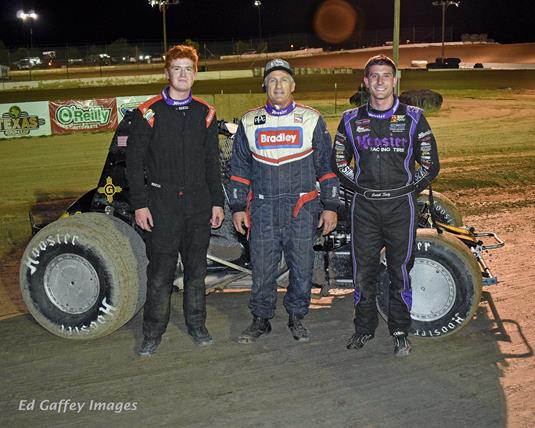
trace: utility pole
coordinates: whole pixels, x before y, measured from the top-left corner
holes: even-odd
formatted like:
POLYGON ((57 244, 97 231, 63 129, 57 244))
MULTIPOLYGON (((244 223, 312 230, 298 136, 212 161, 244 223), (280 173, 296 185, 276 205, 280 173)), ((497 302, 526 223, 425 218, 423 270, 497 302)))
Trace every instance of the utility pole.
POLYGON ((396 67, 396 74, 397 82, 395 90, 398 96, 400 92, 400 88, 401 72, 399 66, 399 46, 400 24, 400 0, 394 0, 394 17, 393 40, 393 60, 396 67))
POLYGON ((166 19, 166 11, 170 6, 178 4, 180 0, 148 0, 149 5, 153 7, 157 6, 162 13, 163 23, 163 46, 164 56, 167 51, 167 42, 166 19))
POLYGON ((442 38, 441 57, 444 62, 445 54, 445 21, 446 11, 447 7, 453 5, 457 7, 459 7, 460 1, 446 0, 438 0, 431 3, 435 6, 440 6, 442 9, 442 21, 441 40, 442 38))
POLYGON ((262 2, 259 0, 254 0, 253 5, 258 8, 258 21, 259 35, 259 39, 260 45, 262 42, 262 35, 261 16, 261 10, 262 2))
POLYGON ((22 20, 23 23, 28 22, 29 24, 30 43, 30 47, 28 51, 28 59, 29 79, 32 80, 32 68, 33 66, 31 58, 31 51, 33 48, 33 29, 32 25, 33 21, 38 20, 38 14, 34 10, 30 10, 27 14, 24 10, 19 10, 16 15, 17 18, 22 20))

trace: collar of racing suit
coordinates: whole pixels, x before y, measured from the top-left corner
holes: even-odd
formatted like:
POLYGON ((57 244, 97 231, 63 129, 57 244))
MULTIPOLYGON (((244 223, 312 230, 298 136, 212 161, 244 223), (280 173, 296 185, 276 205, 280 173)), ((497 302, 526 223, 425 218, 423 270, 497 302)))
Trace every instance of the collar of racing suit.
POLYGON ((282 116, 286 115, 290 113, 294 110, 296 106, 296 102, 293 100, 291 100, 290 104, 284 108, 283 109, 279 109, 268 101, 266 104, 265 108, 268 114, 275 116, 282 116))
POLYGON ((162 96, 164 100, 167 105, 176 106, 183 106, 189 104, 192 100, 192 95, 191 90, 187 98, 180 100, 176 100, 172 98, 169 94, 169 86, 166 86, 162 91, 162 96))
POLYGON ((399 106, 399 101, 398 97, 394 96, 394 102, 391 108, 385 111, 379 111, 374 109, 370 106, 369 101, 366 105, 366 109, 368 116, 369 116, 376 119, 389 119, 392 117, 399 106))

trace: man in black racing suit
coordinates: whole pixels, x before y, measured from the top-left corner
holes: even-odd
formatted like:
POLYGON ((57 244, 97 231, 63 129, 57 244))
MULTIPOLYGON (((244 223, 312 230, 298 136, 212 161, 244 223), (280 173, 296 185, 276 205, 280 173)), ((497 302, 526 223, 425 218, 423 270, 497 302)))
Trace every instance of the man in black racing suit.
POLYGON ((383 55, 370 58, 366 65, 364 81, 370 93, 369 103, 344 113, 336 134, 332 160, 343 185, 355 192, 351 207, 353 280, 355 288, 355 333, 348 342, 347 348, 361 349, 368 340, 373 338, 378 322, 376 303, 376 286, 382 248, 385 248, 390 284, 388 307, 388 326, 390 334, 394 337, 394 351, 397 356, 409 355, 411 347, 407 337, 411 322, 410 311, 412 303, 410 272, 414 263, 414 250, 417 222, 415 195, 429 185, 439 172, 439 162, 435 139, 421 109, 403 104, 393 93, 396 82, 396 68, 391 59, 383 55), (415 161, 421 166, 415 170, 415 161))
POLYGON ((170 49, 166 55, 165 73, 170 83, 159 95, 140 105, 134 117, 126 155, 127 176, 130 190, 131 204, 135 211, 136 224, 145 231, 144 236, 149 263, 147 270, 147 297, 144 309, 143 331, 144 339, 138 354, 142 356, 150 356, 155 352, 169 321, 171 292, 179 251, 184 269, 184 294, 183 307, 188 333, 197 345, 209 345, 213 340, 205 326, 206 314, 205 292, 206 258, 210 235, 210 225, 215 228, 220 226, 224 216, 223 209, 224 197, 220 179, 217 126, 214 107, 191 95, 191 90, 196 74, 198 59, 195 49, 179 45, 170 49))

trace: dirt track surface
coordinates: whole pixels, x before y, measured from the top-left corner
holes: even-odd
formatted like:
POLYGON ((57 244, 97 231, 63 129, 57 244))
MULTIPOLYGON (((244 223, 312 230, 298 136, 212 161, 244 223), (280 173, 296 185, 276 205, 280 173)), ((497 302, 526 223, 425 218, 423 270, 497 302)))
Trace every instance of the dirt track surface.
MULTIPOLYGON (((187 338, 181 313, 173 310, 171 323, 157 354, 151 359, 141 360, 134 355, 134 348, 139 345, 141 324, 139 316, 118 332, 95 342, 66 341, 50 335, 38 326, 27 315, 0 322, 0 331, 5 345, 0 353, 3 363, 2 381, 10 388, 0 401, 2 426, 101 426, 111 423, 115 426, 139 426, 139 421, 150 421, 151 426, 210 427, 351 427, 362 426, 393 427, 406 426, 419 427, 438 426, 475 426, 498 427, 505 426, 507 405, 500 382, 503 373, 498 364, 503 361, 490 321, 482 308, 477 320, 449 341, 414 341, 416 352, 405 360, 392 356, 392 343, 382 322, 374 342, 360 353, 344 349, 345 339, 351 334, 352 300, 350 296, 334 300, 331 308, 314 311, 307 319, 314 336, 309 344, 297 344, 290 338, 285 326, 286 317, 280 309, 274 321, 272 335, 251 346, 236 344, 234 339, 248 323, 247 294, 225 294, 208 296, 208 326, 217 341, 211 348, 197 349, 187 338), (86 404, 81 412, 56 413, 41 408, 63 399, 86 404), (91 400, 108 403, 136 403, 136 410, 119 412, 90 410, 91 400), (18 410, 21 400, 35 400, 35 410, 18 410)), ((181 298, 175 294, 173 301, 175 309, 181 307, 181 298)))
MULTIPOLYGON (((530 64, 535 63, 535 43, 501 45, 489 44, 474 45, 466 44, 447 44, 445 50, 446 56, 459 58, 466 63, 507 63, 530 64)), ((296 66, 303 67, 342 67, 363 68, 369 57, 378 54, 392 55, 392 47, 365 49, 355 52, 342 52, 330 55, 326 55, 323 61, 321 56, 299 59, 296 66)), ((441 45, 437 43, 433 45, 401 45, 399 53, 399 63, 402 68, 411 67, 411 60, 425 60, 429 62, 434 62, 436 58, 441 56, 441 45)), ((292 64, 297 60, 292 60, 292 64)))
MULTIPOLYGON (((535 64, 535 43, 507 44, 454 44, 446 43, 445 48, 446 57, 460 58, 465 63, 502 63, 535 64)), ((385 46, 365 49, 331 52, 327 52, 315 55, 296 57, 292 54, 283 57, 289 58, 293 67, 323 67, 330 68, 345 67, 363 69, 367 60, 373 55, 384 54, 392 57, 392 46, 385 46)), ((441 56, 441 43, 428 44, 400 45, 399 56, 399 67, 404 68, 409 68, 413 60, 425 60, 429 62, 434 62, 436 58, 441 56)), ((240 59, 231 59, 210 65, 211 69, 243 68, 247 64, 247 68, 254 67, 263 67, 266 62, 265 58, 260 58, 244 56, 240 59)))
MULTIPOLYGON (((492 214, 481 216, 470 216, 465 218, 467 224, 477 225, 478 230, 497 231, 506 242, 506 247, 492 252, 486 258, 501 282, 497 285, 488 288, 490 299, 479 307, 492 322, 492 331, 496 336, 498 349, 502 357, 497 366, 501 371, 501 383, 505 397, 508 427, 535 427, 535 359, 533 353, 533 347, 535 343, 535 296, 532 291, 535 280, 535 271, 533 259, 535 252, 535 208, 533 206, 519 209, 508 209, 492 214)), ((533 190, 526 189, 526 193, 533 195, 533 190)))
MULTIPOLYGON (((293 344, 286 330, 284 312, 279 308, 271 337, 252 346, 238 345, 234 340, 249 321, 246 293, 211 294, 208 298, 208 325, 217 343, 209 349, 198 349, 188 340, 181 314, 181 295, 174 295, 172 321, 158 354, 150 360, 140 360, 133 354, 140 341, 141 320, 139 316, 111 336, 92 342, 71 342, 52 336, 26 315, 13 316, 0 322, 2 380, 10 389, 0 400, 0 422, 4 426, 68 426, 74 423, 93 427, 111 422, 120 426, 131 426, 150 417, 153 425, 240 427, 246 426, 429 427, 485 426, 490 427, 535 427, 535 360, 532 347, 535 342, 535 297, 531 291, 535 277, 532 258, 535 248, 535 207, 501 208, 493 214, 465 217, 466 224, 498 233, 507 243, 505 247, 487 254, 486 259, 501 283, 488 289, 474 320, 455 336, 441 340, 413 339, 415 351, 408 359, 395 359, 384 322, 380 327, 375 343, 359 353, 344 349, 345 339, 351 334, 352 304, 351 295, 318 300, 307 320, 314 339, 306 345, 293 344), (87 404, 81 412, 56 413, 38 409, 31 411, 18 410, 20 400, 36 400, 36 407, 63 398, 87 404), (91 400, 102 402, 137 402, 137 411, 88 411, 91 400)), ((18 253, 1 268, 3 291, 8 293, 15 311, 24 311, 17 284, 18 261, 18 253)), ((506 205, 514 199, 514 193, 492 196, 506 205)), ((458 200, 470 211, 470 198, 458 200)))

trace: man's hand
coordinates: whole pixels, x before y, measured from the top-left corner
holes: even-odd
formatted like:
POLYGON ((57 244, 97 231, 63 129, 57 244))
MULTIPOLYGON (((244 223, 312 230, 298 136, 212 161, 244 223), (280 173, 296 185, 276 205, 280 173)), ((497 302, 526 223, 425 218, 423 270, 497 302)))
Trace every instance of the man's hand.
POLYGON ((322 235, 327 235, 336 228, 337 222, 337 213, 333 211, 324 210, 320 216, 319 222, 317 228, 323 227, 322 235))
POLYGON ((146 231, 151 232, 154 225, 151 213, 149 208, 145 208, 135 209, 135 220, 137 225, 142 229, 146 231))
POLYGON ((246 212, 242 211, 241 212, 237 212, 232 214, 233 222, 234 226, 237 232, 241 234, 245 234, 246 232, 247 231, 243 228, 249 228, 249 223, 246 212))
POLYGON ((210 220, 211 226, 213 229, 220 227, 224 219, 224 211, 222 207, 217 206, 213 206, 212 209, 212 215, 210 220))

